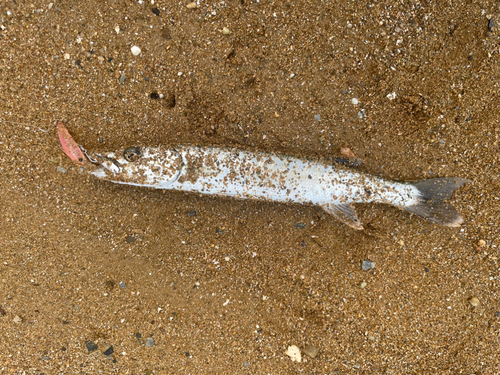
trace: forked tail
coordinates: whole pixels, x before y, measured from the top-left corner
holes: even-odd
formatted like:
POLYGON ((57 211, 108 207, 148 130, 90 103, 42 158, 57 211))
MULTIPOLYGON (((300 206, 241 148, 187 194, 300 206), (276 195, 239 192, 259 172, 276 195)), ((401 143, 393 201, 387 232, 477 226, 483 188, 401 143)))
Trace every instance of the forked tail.
POLYGON ((453 206, 445 201, 450 198, 456 189, 471 181, 459 178, 437 178, 422 180, 411 184, 417 188, 420 194, 420 202, 411 206, 404 207, 404 209, 430 221, 439 224, 452 227, 457 227, 463 222, 463 218, 453 206))

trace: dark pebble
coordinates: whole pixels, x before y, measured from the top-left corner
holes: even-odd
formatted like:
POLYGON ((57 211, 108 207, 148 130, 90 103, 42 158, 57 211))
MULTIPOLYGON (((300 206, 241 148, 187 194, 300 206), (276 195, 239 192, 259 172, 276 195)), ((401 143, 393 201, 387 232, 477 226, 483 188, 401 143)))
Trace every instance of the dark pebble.
POLYGON ((113 346, 111 346, 104 352, 102 353, 107 356, 113 354, 114 352, 113 346))
POLYGON ((62 347, 61 349, 62 351, 66 351, 66 347, 62 347))
POLYGON ((224 230, 220 228, 216 228, 216 233, 219 234, 223 235, 224 234, 224 230))
POLYGON ((122 74, 119 79, 120 84, 121 83, 124 83, 126 79, 126 76, 122 74))
POLYGON ((132 236, 127 236, 126 238, 126 242, 130 244, 131 243, 132 243, 136 242, 136 238, 132 236))
POLYGON ((150 98, 153 99, 159 99, 160 97, 160 96, 157 92, 153 92, 150 94, 150 98))
POLYGON ((6 314, 5 310, 1 307, 3 306, 0 306, 0 314, 1 316, 5 316, 6 314))
POLYGON ((160 14, 160 12, 158 8, 152 8, 152 12, 157 16, 161 15, 160 14))
POLYGON ((495 27, 494 25, 494 21, 493 19, 489 19, 488 24, 488 28, 491 32, 491 29, 495 27))
POLYGON ((303 229, 306 228, 306 224, 302 223, 296 223, 295 226, 297 228, 303 229))
POLYGON ((196 211, 194 210, 190 210, 192 211, 189 211, 187 215, 190 217, 194 216, 196 215, 196 211))
POLYGON ((138 339, 142 338, 142 335, 140 333, 136 333, 135 337, 138 339))
POLYGON ((499 317, 500 315, 500 311, 499 313, 498 311, 494 313, 495 318, 496 317, 499 317))
POLYGON ((185 356, 189 357, 190 356, 190 352, 188 350, 186 353, 185 351, 185 356))
POLYGON ((91 341, 86 341, 85 345, 89 353, 94 351, 98 349, 98 345, 91 341))
POLYGON ((77 60, 75 61, 76 65, 81 66, 81 60, 77 60))

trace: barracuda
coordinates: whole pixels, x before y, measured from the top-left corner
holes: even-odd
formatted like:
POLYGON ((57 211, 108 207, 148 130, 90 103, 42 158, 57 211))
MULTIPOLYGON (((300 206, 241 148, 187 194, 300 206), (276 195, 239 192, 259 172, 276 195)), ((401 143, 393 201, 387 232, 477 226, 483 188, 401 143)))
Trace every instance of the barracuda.
POLYGON ((459 178, 442 178, 428 179, 415 182, 395 182, 320 161, 306 160, 281 155, 259 152, 250 152, 236 149, 205 147, 182 146, 174 148, 159 148, 131 147, 115 152, 86 154, 92 166, 88 170, 97 178, 120 184, 149 187, 159 189, 168 189, 237 198, 314 205, 319 206, 342 222, 358 230, 363 228, 354 208, 353 203, 379 203, 388 204, 410 212, 438 224, 454 227, 458 226, 464 221, 457 210, 450 204, 446 202, 457 188, 470 181, 459 178))

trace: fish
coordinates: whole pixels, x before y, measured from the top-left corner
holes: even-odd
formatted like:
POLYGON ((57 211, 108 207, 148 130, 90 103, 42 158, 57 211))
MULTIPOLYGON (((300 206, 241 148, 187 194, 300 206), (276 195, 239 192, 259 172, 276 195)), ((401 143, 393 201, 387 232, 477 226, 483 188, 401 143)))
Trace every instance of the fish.
POLYGON ((253 152, 235 148, 188 146, 166 147, 145 147, 133 146, 110 152, 85 154, 89 158, 85 168, 96 178, 119 184, 173 190, 235 198, 310 205, 318 206, 353 229, 360 230, 364 228, 357 214, 354 203, 379 203, 391 205, 437 224, 457 228, 464 220, 455 207, 448 202, 455 190, 470 181, 462 178, 434 178, 411 182, 392 181, 321 160, 297 158, 290 156, 259 151, 253 152))

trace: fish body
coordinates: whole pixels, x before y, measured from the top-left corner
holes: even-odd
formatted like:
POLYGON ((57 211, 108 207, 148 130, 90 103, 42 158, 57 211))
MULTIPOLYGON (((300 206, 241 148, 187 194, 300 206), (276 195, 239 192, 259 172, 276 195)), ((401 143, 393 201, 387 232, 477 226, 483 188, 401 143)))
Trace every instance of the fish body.
POLYGON ((225 148, 185 146, 170 148, 162 148, 130 147, 117 152, 87 155, 94 166, 90 171, 95 177, 121 184, 176 190, 244 199, 253 199, 278 202, 306 204, 319 206, 345 223, 355 229, 364 229, 355 212, 354 203, 381 203, 388 204, 413 213, 439 224, 450 226, 459 226, 463 220, 458 211, 444 200, 451 197, 454 190, 469 181, 458 178, 441 178, 424 180, 412 183, 391 181, 385 179, 316 160, 300 159, 282 155, 225 148))

